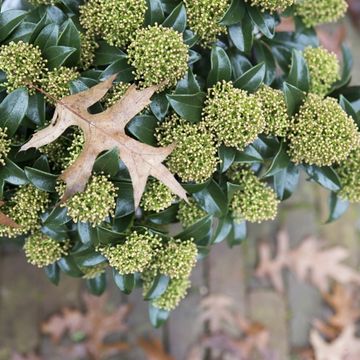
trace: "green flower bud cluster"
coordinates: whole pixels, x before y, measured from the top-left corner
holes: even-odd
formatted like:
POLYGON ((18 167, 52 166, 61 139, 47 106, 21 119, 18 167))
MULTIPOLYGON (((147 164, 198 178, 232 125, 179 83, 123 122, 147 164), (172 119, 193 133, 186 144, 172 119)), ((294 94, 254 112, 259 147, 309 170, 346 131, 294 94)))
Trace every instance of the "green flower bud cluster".
POLYGON ((301 17, 305 25, 309 27, 315 26, 319 24, 337 21, 345 15, 348 6, 345 0, 300 0, 296 2, 296 7, 295 14, 301 17))
POLYGON ((327 94, 335 82, 340 79, 339 70, 340 72, 340 65, 338 60, 336 54, 329 51, 323 48, 315 48, 307 47, 304 52, 304 57, 306 60, 309 69, 310 81, 310 92, 323 96, 327 94))
POLYGON ((190 280, 186 279, 174 279, 170 281, 170 282, 165 292, 158 298, 153 301, 152 304, 154 307, 170 311, 174 309, 178 306, 182 299, 184 299, 187 294, 188 289, 190 288, 191 284, 190 280))
POLYGON ((176 142, 176 147, 167 160, 167 165, 170 170, 178 175, 185 182, 191 181, 198 182, 202 182, 208 179, 216 170, 218 160, 216 156, 217 150, 212 135, 207 131, 202 129, 200 125, 196 124, 191 124, 175 115, 173 115, 163 122, 162 122, 156 133, 158 143, 162 146, 166 146, 176 142))
POLYGON ((188 47, 183 41, 182 35, 173 29, 164 27, 160 25, 156 25, 140 29, 135 32, 134 38, 129 47, 128 52, 129 61, 135 69, 134 73, 137 80, 141 80, 141 85, 145 87, 164 83, 163 88, 170 87, 176 84, 178 80, 182 78, 186 73, 188 68, 188 47))
POLYGON ((288 129, 290 125, 290 119, 287 112, 287 107, 284 94, 282 91, 274 89, 268 86, 264 85, 255 93, 261 103, 262 108, 263 116, 265 120, 265 126, 264 133, 268 135, 272 135, 281 137, 285 137, 287 133, 288 129))
POLYGON ((292 160, 296 163, 303 163, 311 165, 324 166, 329 166, 340 162, 346 159, 349 155, 351 151, 359 146, 359 136, 357 127, 352 118, 345 113, 335 99, 331 98, 323 98, 314 94, 309 94, 307 98, 297 114, 292 121, 289 136, 289 154, 292 160))
POLYGON ((198 253, 196 245, 192 240, 183 241, 174 239, 171 239, 168 244, 161 249, 157 254, 156 259, 153 265, 153 268, 157 269, 158 273, 166 275, 173 279, 184 279, 189 277, 192 269, 196 263, 198 253))
POLYGON ((83 273, 84 274, 82 277, 82 278, 87 279, 93 279, 104 273, 106 271, 107 263, 105 262, 94 266, 88 267, 83 267, 85 266, 80 267, 80 269, 83 273))
POLYGON ((6 130, 8 129, 4 128, 4 129, 0 127, 0 163, 1 165, 5 165, 5 160, 7 156, 10 151, 11 140, 9 139, 6 130))
POLYGON ((200 219, 206 216, 208 214, 202 209, 201 209, 193 199, 189 199, 189 203, 184 202, 186 201, 181 201, 179 204, 179 209, 177 215, 177 219, 178 219, 184 228, 188 227, 192 225, 198 221, 200 219))
POLYGON ((67 147, 66 151, 66 155, 63 159, 63 167, 66 168, 70 166, 74 163, 81 153, 84 147, 85 143, 85 138, 83 133, 78 127, 72 135, 73 138, 71 143, 69 147, 67 147))
POLYGON ((18 228, 14 228, 2 225, 0 225, 0 236, 6 236, 11 238, 37 230, 40 226, 40 219, 39 215, 44 212, 49 202, 49 193, 43 192, 32 185, 25 185, 20 187, 2 209, 3 212, 16 222, 19 226, 18 228))
POLYGON ((113 86, 107 94, 105 98, 104 99, 105 107, 108 108, 112 106, 120 100, 125 94, 131 85, 132 84, 128 83, 119 82, 119 83, 113 86))
POLYGON ((94 36, 89 34, 86 32, 84 33, 80 33, 81 46, 80 51, 80 59, 81 67, 85 70, 86 70, 92 66, 95 58, 95 52, 99 45, 96 41, 94 36))
POLYGON ((217 41, 217 36, 227 32, 227 28, 220 25, 220 21, 223 17, 230 4, 228 0, 184 0, 187 11, 188 21, 190 27, 200 38, 205 46, 217 41))
MULTIPOLYGON (((35 85, 39 83, 42 75, 46 70, 46 60, 43 59, 41 53, 40 48, 31 44, 26 43, 22 41, 16 42, 11 42, 7 45, 2 45, 0 48, 0 70, 5 71, 7 79, 4 85, 9 93, 10 92, 20 87, 28 87, 30 83, 35 85)), ((34 89, 30 89, 30 93, 34 93, 34 89)))
POLYGON ((337 169, 337 172, 340 178, 341 183, 342 187, 339 193, 340 197, 348 200, 352 202, 360 202, 360 148, 352 151, 347 159, 341 163, 337 169))
POLYGON ((61 0, 28 0, 28 2, 34 6, 43 5, 54 5, 60 1, 61 0))
POLYGON ((259 223, 267 220, 271 220, 275 219, 279 202, 274 191, 264 183, 260 181, 252 171, 248 169, 232 169, 232 173, 231 180, 242 186, 240 190, 236 191, 231 202, 230 207, 234 220, 240 222, 244 220, 251 222, 255 222, 259 223))
POLYGON ((249 94, 245 91, 234 87, 232 83, 223 81, 216 84, 213 88, 209 89, 208 94, 203 111, 203 120, 204 124, 215 136, 219 143, 223 143, 227 146, 236 148, 242 150, 256 139, 258 135, 264 131, 265 126, 265 122, 261 107, 261 103, 255 95, 249 94))
POLYGON ((98 249, 108 260, 111 267, 115 268, 120 274, 131 274, 137 272, 143 272, 150 264, 161 245, 161 239, 158 235, 147 232, 141 235, 134 230, 127 238, 124 244, 119 244, 115 246, 109 246, 98 249))
POLYGON ((66 150, 67 144, 66 146, 67 140, 63 137, 60 138, 60 139, 56 141, 39 148, 39 150, 41 153, 46 155, 54 170, 60 170, 64 169, 65 165, 64 160, 67 155, 68 155, 66 150))
POLYGON ((147 185, 146 189, 142 197, 140 205, 146 211, 152 211, 159 212, 171 206, 176 197, 172 193, 167 186, 157 180, 150 180, 147 185))
MULTIPOLYGON (((275 12, 276 11, 283 11, 287 9, 289 7, 294 4, 294 0, 250 0, 251 5, 252 6, 256 6, 260 7, 263 11, 275 12)), ((245 0, 245 2, 248 2, 249 0, 245 0)))
POLYGON ((147 8, 146 1, 144 0, 89 0, 82 6, 80 6, 80 24, 91 34, 98 35, 111 45, 119 47, 125 46, 129 41, 135 31, 142 26, 147 8))
POLYGON ((37 232, 27 238, 23 248, 28 262, 40 268, 47 266, 61 259, 62 257, 67 255, 67 251, 69 247, 69 242, 59 242, 39 232, 37 232))
POLYGON ((41 80, 42 88, 48 95, 47 99, 50 103, 54 104, 58 101, 67 96, 70 95, 69 83, 74 80, 78 78, 80 75, 78 71, 74 68, 60 67, 48 72, 47 72, 41 80))
MULTIPOLYGON (((74 222, 89 222, 94 227, 101 224, 108 216, 113 216, 116 204, 115 198, 117 189, 107 176, 103 175, 93 175, 88 183, 84 192, 78 193, 69 199, 66 203, 61 205, 62 206, 67 207, 68 215, 72 218, 74 222)), ((58 191, 61 194, 63 190, 63 186, 59 186, 58 191)))

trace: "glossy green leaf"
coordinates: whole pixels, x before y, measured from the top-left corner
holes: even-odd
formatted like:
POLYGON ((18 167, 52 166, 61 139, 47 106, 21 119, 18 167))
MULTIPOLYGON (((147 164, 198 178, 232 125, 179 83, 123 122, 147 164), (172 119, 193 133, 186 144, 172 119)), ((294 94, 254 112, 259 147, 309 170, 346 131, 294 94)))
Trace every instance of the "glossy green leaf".
POLYGON ((70 19, 66 21, 64 29, 60 35, 59 38, 57 45, 73 48, 77 49, 76 50, 71 56, 68 61, 67 64, 72 66, 76 66, 80 59, 81 45, 80 34, 74 23, 71 19, 70 19))
POLYGON ((273 178, 273 183, 274 189, 277 194, 277 197, 281 200, 285 200, 289 198, 293 193, 296 189, 299 183, 300 176, 300 172, 298 167, 291 163, 287 168, 281 171, 276 173, 273 178))
POLYGON ((228 243, 230 247, 234 246, 239 245, 246 239, 247 235, 247 226, 246 221, 237 222, 233 222, 232 230, 227 238, 228 243))
POLYGON ((105 245, 113 243, 118 243, 122 240, 124 240, 124 234, 114 231, 104 227, 98 226, 96 230, 97 230, 97 237, 100 244, 105 245))
POLYGON ((63 65, 66 65, 67 61, 71 55, 75 52, 76 52, 76 48, 63 46, 52 46, 47 48, 43 51, 43 52, 47 60, 48 60, 47 65, 50 70, 57 68, 58 68, 63 65))
POLYGON ((276 23, 274 17, 266 12, 262 12, 258 7, 252 6, 248 6, 247 9, 249 15, 254 24, 266 37, 270 39, 274 37, 275 33, 275 29, 276 23))
POLYGON ((276 75, 276 63, 274 57, 272 53, 271 48, 268 47, 267 44, 262 41, 256 41, 254 44, 254 51, 257 62, 259 63, 263 62, 265 64, 266 68, 265 76, 264 80, 265 84, 270 85, 272 84, 275 79, 276 75))
POLYGON ((201 119, 202 110, 206 96, 206 93, 200 92, 196 94, 175 94, 166 96, 170 104, 177 114, 181 117, 193 123, 198 123, 201 119))
POLYGON ((208 186, 202 190, 193 194, 193 196, 196 200, 200 207, 204 209, 208 214, 214 215, 220 217, 226 214, 227 210, 227 199, 225 194, 217 183, 213 180, 211 180, 208 186))
POLYGON ((286 144, 283 140, 280 144, 280 146, 279 150, 275 156, 268 169, 264 175, 264 177, 268 177, 273 176, 279 172, 285 169, 287 169, 290 163, 290 159, 288 154, 287 152, 287 148, 286 144))
POLYGON ((355 110, 350 102, 342 95, 340 95, 340 99, 339 103, 340 105, 347 114, 352 117, 355 123, 357 124, 358 128, 360 128, 360 117, 358 113, 355 110))
POLYGON ((292 55, 292 59, 290 71, 287 80, 289 84, 305 92, 308 92, 310 84, 309 73, 308 67, 305 59, 302 53, 297 50, 293 50, 292 55))
POLYGON ((208 75, 207 83, 210 88, 218 82, 223 80, 228 81, 231 79, 232 70, 231 67, 231 63, 229 58, 224 49, 217 46, 213 46, 211 53, 211 69, 208 75))
POLYGON ((330 193, 329 204, 330 212, 326 223, 330 223, 335 221, 338 219, 346 212, 350 205, 349 201, 345 199, 342 199, 337 193, 333 192, 330 193))
POLYGON ((105 272, 100 274, 94 278, 87 279, 86 282, 87 287, 91 294, 98 296, 102 295, 106 289, 106 274, 105 272))
POLYGON ((22 185, 27 184, 29 181, 25 174, 25 172, 17 165, 9 159, 7 159, 6 162, 6 166, 0 168, 0 179, 5 181, 8 183, 19 186, 22 185))
POLYGON ((219 243, 225 240, 230 234, 232 230, 232 220, 230 216, 229 215, 225 217, 220 219, 219 218, 219 222, 216 231, 212 240, 212 243, 219 243))
POLYGON ((27 13, 26 11, 20 10, 9 10, 0 13, 0 42, 4 41, 11 33, 13 31, 18 27, 23 20, 27 13))
POLYGON ((0 105, 0 126, 7 129, 7 132, 10 137, 14 136, 17 130, 24 118, 27 112, 29 100, 29 97, 26 89, 20 88, 7 95, 0 105))
POLYGON ((29 100, 28 107, 26 115, 32 122, 38 126, 44 125, 46 120, 45 107, 45 102, 44 97, 41 93, 37 93, 34 95, 30 95, 29 100))
POLYGON ((283 84, 283 90, 285 97, 285 99, 289 116, 292 116, 296 114, 299 110, 306 96, 304 92, 292 85, 285 82, 283 84))
POLYGON ((53 209, 47 217, 44 222, 44 225, 53 226, 60 226, 65 224, 71 220, 71 219, 67 214, 67 208, 58 206, 53 209))
POLYGON ((72 277, 82 277, 83 275, 82 271, 80 270, 73 257, 69 256, 65 257, 64 257, 57 262, 61 270, 62 271, 68 275, 72 277))
POLYGON ((170 278, 167 276, 159 274, 154 279, 150 287, 150 288, 144 296, 144 300, 149 301, 149 300, 153 300, 161 296, 166 290, 170 282, 170 278))
POLYGON ((254 38, 253 33, 253 25, 249 17, 245 16, 243 20, 240 24, 236 24, 229 26, 228 30, 229 36, 232 42, 237 49, 245 53, 249 53, 252 48, 254 38))
POLYGON ((133 80, 134 79, 133 68, 128 62, 128 59, 126 58, 121 57, 116 61, 108 66, 102 73, 100 77, 100 81, 105 81, 108 77, 112 75, 117 74, 116 80, 118 81, 125 82, 129 82, 133 80))
POLYGON ((220 24, 224 26, 228 26, 236 24, 242 21, 245 14, 245 5, 243 1, 244 0, 232 0, 230 6, 223 17, 220 21, 220 24))
POLYGON ((189 69, 187 74, 182 79, 178 81, 175 92, 177 94, 195 94, 199 92, 201 92, 201 88, 198 82, 191 69, 189 69))
POLYGON ((227 171, 233 163, 236 157, 237 151, 235 148, 231 148, 224 146, 226 145, 221 145, 219 148, 218 153, 220 161, 219 169, 221 173, 223 173, 227 171))
POLYGON ((147 215, 147 219, 152 223, 160 225, 171 224, 169 223, 177 222, 177 220, 178 204, 174 204, 166 209, 157 213, 149 214, 147 215))
POLYGON ((60 280, 60 271, 59 267, 56 263, 48 265, 44 269, 44 271, 47 277, 54 285, 58 285, 60 280))
POLYGON ((164 93, 156 94, 152 97, 152 101, 150 105, 151 110, 154 115, 158 120, 162 121, 168 113, 170 105, 167 99, 166 94, 166 93, 162 92, 164 93))
POLYGON ((169 311, 162 309, 157 308, 155 307, 151 304, 149 304, 149 318, 151 323, 155 328, 159 328, 160 327, 165 323, 169 316, 169 311))
POLYGON ((306 166, 306 171, 310 178, 325 188, 335 192, 339 191, 341 187, 341 185, 339 177, 336 172, 332 167, 320 167, 313 165, 309 166, 306 166))
POLYGON ((133 190, 132 185, 131 183, 121 182, 115 184, 118 189, 118 192, 119 196, 117 200, 117 203, 115 213, 115 217, 119 218, 130 214, 134 212, 135 211, 134 206, 133 190))
POLYGON ((25 173, 31 184, 32 184, 39 189, 43 191, 50 192, 55 192, 55 188, 57 183, 58 177, 58 175, 54 175, 50 173, 46 172, 33 168, 29 167, 25 167, 25 173))
POLYGON ((234 82, 234 86, 241 89, 246 90, 250 92, 255 92, 260 86, 263 82, 265 78, 266 67, 264 63, 260 63, 252 68, 246 72, 241 76, 234 82))
POLYGON ((171 28, 181 33, 185 32, 187 19, 186 10, 184 4, 180 3, 171 13, 165 20, 162 24, 162 26, 171 28))
POLYGON ((93 171, 99 173, 105 173, 110 175, 111 176, 115 176, 120 170, 118 149, 117 148, 113 148, 113 149, 107 151, 101 155, 97 158, 94 164, 93 171))
POLYGON ((157 143, 155 136, 155 130, 158 125, 158 121, 154 116, 148 115, 139 115, 132 119, 126 128, 134 137, 144 143, 151 145, 156 145, 157 143))
POLYGON ((95 62, 94 60, 95 65, 99 66, 108 65, 113 63, 119 60, 126 57, 126 54, 119 49, 113 46, 111 46, 104 41, 99 41, 99 47, 96 49, 95 54, 95 62))
POLYGON ((59 26, 56 24, 49 24, 43 28, 37 37, 34 42, 34 45, 38 46, 44 53, 46 49, 47 49, 53 46, 56 46, 57 44, 59 33, 59 26))
POLYGON ((164 11, 163 6, 161 0, 147 0, 147 11, 145 15, 145 25, 153 25, 156 23, 161 24, 164 20, 164 11))
POLYGON ((78 222, 77 225, 77 229, 80 241, 84 244, 87 245, 91 244, 95 245, 98 243, 97 234, 96 228, 94 228, 88 223, 78 222))
POLYGON ((194 239, 197 245, 205 246, 209 244, 211 240, 212 230, 212 216, 206 216, 184 230, 180 233, 174 237, 183 240, 188 240, 192 238, 194 239))
POLYGON ((130 294, 133 290, 135 288, 136 282, 134 274, 131 274, 123 275, 119 273, 114 269, 113 270, 113 275, 114 281, 117 286, 122 292, 126 294, 130 294))

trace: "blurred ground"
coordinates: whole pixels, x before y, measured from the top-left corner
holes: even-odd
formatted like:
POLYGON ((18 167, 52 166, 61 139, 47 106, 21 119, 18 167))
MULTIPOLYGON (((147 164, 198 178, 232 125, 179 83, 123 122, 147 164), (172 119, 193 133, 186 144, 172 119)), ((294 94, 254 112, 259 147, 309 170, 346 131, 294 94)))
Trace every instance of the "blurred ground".
MULTIPOLYGON (((128 335, 129 339, 142 335, 151 335, 161 338, 165 346, 176 360, 183 359, 187 349, 201 329, 194 321, 199 302, 203 296, 210 294, 224 294, 232 297, 244 314, 267 325, 272 335, 271 342, 278 352, 282 360, 290 360, 289 349, 293 347, 302 347, 308 345, 308 335, 312 319, 323 312, 321 298, 319 292, 310 286, 300 282, 290 274, 286 275, 287 290, 284 297, 280 296, 269 287, 264 289, 249 273, 256 263, 256 245, 264 237, 272 239, 280 226, 285 227, 289 232, 292 245, 296 245, 306 234, 322 235, 331 244, 340 244, 347 247, 351 252, 350 264, 359 270, 360 259, 359 209, 354 207, 340 220, 330 225, 323 225, 327 215, 327 197, 317 186, 304 181, 301 189, 292 199, 284 203, 279 219, 274 222, 251 227, 248 240, 240 247, 229 250, 225 244, 217 245, 206 260, 199 263, 193 274, 193 285, 190 295, 172 315, 165 327, 160 330, 153 330, 148 321, 146 304, 142 303, 140 293, 134 293, 126 300, 110 282, 110 303, 116 307, 119 303, 128 301, 134 304, 134 309, 130 319, 132 330, 128 335)), ((77 280, 64 277, 59 286, 55 287, 48 282, 43 273, 25 262, 23 252, 11 247, 0 250, 0 360, 9 360, 11 351, 26 352, 39 349, 46 354, 45 359, 57 360, 54 349, 47 338, 41 337, 39 329, 41 322, 64 306, 81 307, 81 294, 84 290, 84 285, 77 280)), ((354 71, 353 84, 360 84, 360 35, 347 23, 349 38, 354 57, 354 71)), ((120 359, 142 360, 143 356, 139 349, 134 348, 134 352, 125 354, 120 359)))

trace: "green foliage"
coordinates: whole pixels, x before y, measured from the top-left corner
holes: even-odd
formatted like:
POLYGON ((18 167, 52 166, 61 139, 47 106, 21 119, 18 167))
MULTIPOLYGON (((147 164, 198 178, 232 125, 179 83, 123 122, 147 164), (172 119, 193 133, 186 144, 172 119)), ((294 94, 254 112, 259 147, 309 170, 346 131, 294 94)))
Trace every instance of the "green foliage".
POLYGON ((289 198, 296 190, 301 172, 305 171, 310 180, 330 191, 330 222, 344 214, 349 202, 360 202, 359 163, 360 89, 356 86, 349 86, 352 62, 350 51, 344 45, 342 62, 322 48, 312 26, 337 19, 345 13, 345 0, 231 0, 89 0, 41 0, 21 1, 3 0, 0 12, 0 187, 3 212, 14 220, 20 227, 0 226, 0 235, 7 238, 24 237, 27 260, 38 266, 45 266, 47 276, 56 285, 63 274, 84 279, 90 291, 99 296, 105 289, 109 266, 114 281, 121 291, 129 293, 142 285, 145 300, 149 302, 150 321, 155 326, 161 325, 184 296, 190 284, 189 277, 196 260, 207 255, 212 244, 227 241, 230 246, 239 245, 246 237, 248 221, 258 222, 274 218, 280 201, 289 198), (127 170, 115 148, 103 153, 96 159, 91 179, 84 191, 60 204, 62 188, 57 177, 78 158, 85 144, 84 134, 78 129, 70 128, 56 141, 36 151, 19 152, 20 146, 49 122, 54 112, 54 100, 90 88, 117 73, 113 89, 88 111, 94 115, 116 104, 132 84, 142 87, 162 83, 160 91, 152 97, 151 103, 126 125, 125 134, 140 142, 153 146, 169 146, 175 149, 164 162, 188 193, 189 204, 174 197, 164 185, 152 180, 148 183, 139 209, 135 209, 132 183, 127 170), (282 11, 295 19, 295 31, 275 32, 282 11), (179 222, 184 228, 170 237, 170 225, 179 222))

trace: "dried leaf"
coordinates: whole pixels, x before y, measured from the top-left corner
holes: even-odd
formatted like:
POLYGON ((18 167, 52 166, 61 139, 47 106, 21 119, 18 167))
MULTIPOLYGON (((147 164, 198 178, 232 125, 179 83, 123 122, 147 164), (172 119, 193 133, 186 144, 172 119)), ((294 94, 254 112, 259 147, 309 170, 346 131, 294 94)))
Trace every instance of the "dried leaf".
POLYGON ((278 248, 276 256, 272 259, 270 245, 265 243, 260 245, 259 254, 260 259, 259 265, 256 271, 256 275, 263 278, 268 277, 279 292, 284 292, 284 285, 281 271, 286 268, 294 271, 301 281, 309 279, 311 283, 317 287, 323 292, 329 291, 330 278, 342 284, 353 283, 360 284, 360 274, 353 269, 341 263, 344 260, 349 256, 348 250, 342 247, 337 246, 327 249, 322 249, 321 242, 313 237, 308 237, 302 242, 298 248, 289 251, 289 242, 288 235, 285 231, 280 231, 277 237, 278 248))
MULTIPOLYGON (((19 225, 13 220, 2 212, 0 210, 0 224, 3 225, 8 226, 14 228, 19 228, 19 225)), ((0 200, 0 207, 4 205, 4 202, 0 200)))
POLYGON ((126 135, 125 128, 127 123, 150 103, 150 98, 160 86, 153 86, 139 91, 133 84, 121 99, 111 107, 99 114, 90 114, 87 109, 102 98, 111 87, 116 74, 105 81, 87 90, 74 95, 65 97, 57 103, 53 119, 48 127, 34 134, 31 140, 20 149, 25 150, 33 147, 38 148, 53 142, 68 128, 72 126, 77 126, 81 128, 85 137, 85 143, 83 151, 73 164, 61 174, 60 179, 64 180, 67 186, 62 199, 63 202, 75 194, 84 190, 92 171, 93 165, 98 155, 102 152, 116 148, 122 160, 126 165, 131 177, 133 186, 135 207, 138 207, 149 176, 153 176, 166 185, 173 193, 186 200, 186 192, 167 168, 162 163, 174 149, 174 145, 158 148, 142 143, 126 135))
POLYGON ((121 341, 106 343, 104 342, 105 338, 109 335, 126 331, 128 328, 125 322, 130 310, 130 305, 120 305, 116 311, 109 314, 105 310, 106 300, 106 296, 100 297, 96 297, 86 294, 83 297, 86 309, 85 313, 75 310, 64 308, 61 313, 53 316, 46 322, 42 326, 42 332, 50 336, 55 345, 64 337, 67 332, 71 335, 81 332, 86 336, 84 342, 68 348, 63 349, 63 353, 66 353, 68 357, 75 355, 80 356, 79 354, 86 354, 94 359, 110 356, 129 349, 128 343, 121 341))
POLYGON ((355 334, 356 330, 354 324, 351 324, 344 329, 337 339, 331 342, 326 342, 322 337, 316 330, 312 330, 310 338, 311 344, 313 346, 316 360, 358 360, 360 357, 360 339, 356 338, 355 334))
POLYGON ((143 338, 138 340, 138 345, 141 347, 145 354, 147 360, 173 360, 175 359, 168 354, 167 354, 160 341, 156 339, 145 339, 143 338))

